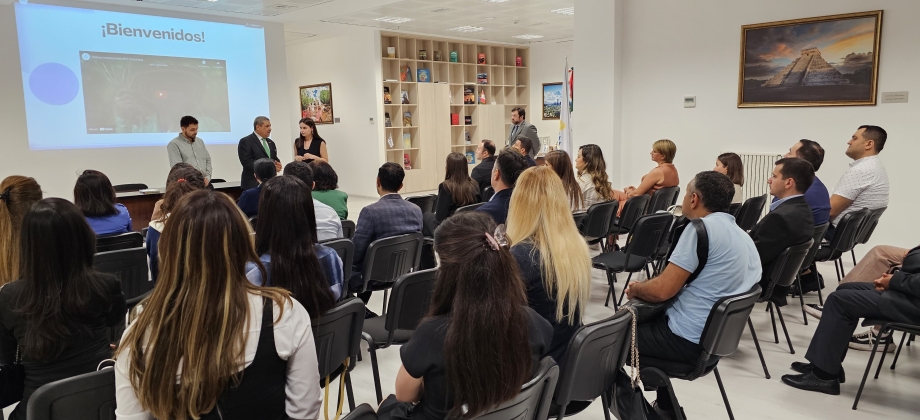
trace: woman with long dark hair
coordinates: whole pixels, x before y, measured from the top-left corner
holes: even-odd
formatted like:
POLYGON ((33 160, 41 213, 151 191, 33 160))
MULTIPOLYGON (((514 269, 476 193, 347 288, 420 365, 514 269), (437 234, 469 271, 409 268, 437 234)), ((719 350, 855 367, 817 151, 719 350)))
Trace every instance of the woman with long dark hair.
POLYGON ((245 277, 245 262, 257 260, 248 222, 232 200, 223 193, 200 190, 184 196, 173 209, 162 236, 161 247, 163 257, 161 277, 136 321, 126 330, 116 355, 115 388, 118 418, 197 419, 250 420, 317 419, 322 401, 319 385, 319 376, 310 317, 300 303, 290 298, 289 292, 280 288, 254 286, 245 277))
POLYGON ((735 189, 735 192, 731 204, 740 204, 743 200, 742 189, 744 182, 744 176, 743 163, 739 155, 730 152, 719 155, 717 159, 716 164, 713 170, 726 175, 731 179, 735 189))
POLYGON ((435 251, 441 260, 427 316, 418 327, 409 342, 400 348, 402 364, 396 379, 396 394, 385 401, 378 412, 381 418, 444 419, 471 419, 517 396, 523 384, 531 378, 538 363, 552 339, 552 327, 529 307, 517 265, 501 234, 496 235, 496 224, 487 213, 467 212, 446 219, 435 232, 435 251), (419 402, 409 414, 409 403, 419 402))
POLYGON ((159 275, 159 255, 158 244, 160 236, 170 215, 182 197, 197 190, 205 188, 204 176, 200 171, 189 165, 189 167, 180 167, 171 172, 171 176, 176 180, 168 185, 160 206, 160 217, 150 222, 146 240, 146 249, 148 256, 150 273, 152 281, 156 282, 159 275))
POLYGON ((123 204, 115 202, 116 198, 115 191, 109 179, 104 173, 94 170, 84 170, 76 181, 73 192, 75 205, 80 209, 93 231, 99 236, 131 232, 133 230, 131 217, 127 209, 123 204))
POLYGON ((580 186, 575 177, 575 172, 569 156, 564 150, 555 150, 548 152, 545 156, 545 165, 549 167, 558 175, 562 182, 570 203, 571 212, 582 212, 586 210, 584 203, 584 197, 580 186))
POLYGON ((586 208, 594 204, 607 201, 612 198, 612 189, 606 171, 606 165, 602 151, 598 145, 594 144, 588 144, 580 147, 577 154, 575 162, 575 166, 577 170, 577 182, 581 188, 584 199, 584 204, 586 208))
POLYGON ((434 213, 427 213, 423 215, 423 233, 427 236, 432 236, 435 230, 441 222, 453 214, 458 208, 468 205, 478 203, 480 199, 480 193, 478 185, 469 175, 468 163, 465 156, 457 152, 452 152, 446 157, 445 174, 445 180, 439 185, 437 207, 434 213))
POLYGON ((22 220, 32 205, 42 199, 42 191, 40 186, 34 178, 14 175, 3 179, 0 183, 0 286, 20 278, 20 249, 19 245, 22 227, 22 220))
POLYGON ((255 262, 247 263, 247 277, 254 285, 279 287, 290 291, 293 297, 305 307, 312 319, 316 319, 334 306, 335 302, 342 295, 343 274, 342 261, 334 250, 317 243, 317 230, 313 202, 307 192, 307 186, 300 180, 292 176, 274 177, 263 185, 260 198, 259 213, 256 229, 256 252, 265 271, 265 277, 255 262))
POLYGON ((9 419, 25 419, 28 401, 33 392, 44 384, 96 370, 100 361, 111 357, 112 353, 106 329, 123 321, 126 310, 125 299, 118 280, 113 276, 100 273, 92 268, 96 236, 77 207, 63 198, 47 198, 33 205, 22 221, 21 239, 19 245, 21 260, 21 279, 0 287, 0 364, 13 363, 17 353, 21 354, 26 376, 23 397, 9 419))
POLYGON ((329 157, 325 140, 318 134, 314 120, 311 118, 304 118, 299 121, 300 135, 295 139, 294 146, 294 151, 295 161, 304 161, 308 163, 315 161, 329 162, 329 157))

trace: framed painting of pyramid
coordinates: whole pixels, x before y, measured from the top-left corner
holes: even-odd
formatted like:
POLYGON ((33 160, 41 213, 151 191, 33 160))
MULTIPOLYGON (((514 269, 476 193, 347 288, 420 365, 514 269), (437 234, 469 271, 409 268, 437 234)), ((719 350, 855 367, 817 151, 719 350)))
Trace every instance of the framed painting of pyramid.
POLYGON ((746 25, 741 28, 741 53, 738 95, 738 107, 876 105, 880 38, 883 11, 875 11, 746 25))

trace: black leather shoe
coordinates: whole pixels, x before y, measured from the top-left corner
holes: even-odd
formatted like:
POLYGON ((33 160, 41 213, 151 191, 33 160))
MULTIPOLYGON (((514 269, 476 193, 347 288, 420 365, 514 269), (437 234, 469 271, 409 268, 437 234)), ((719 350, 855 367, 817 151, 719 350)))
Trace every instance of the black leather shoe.
MULTIPOLYGON (((809 373, 812 371, 813 367, 812 363, 798 362, 793 362, 791 366, 792 370, 801 373, 809 373)), ((838 378, 839 383, 841 384, 845 383, 845 371, 841 368, 838 378)))
POLYGON ((840 395, 840 384, 838 380, 821 380, 812 372, 796 375, 782 375, 782 382, 792 387, 804 390, 820 392, 831 395, 840 395))

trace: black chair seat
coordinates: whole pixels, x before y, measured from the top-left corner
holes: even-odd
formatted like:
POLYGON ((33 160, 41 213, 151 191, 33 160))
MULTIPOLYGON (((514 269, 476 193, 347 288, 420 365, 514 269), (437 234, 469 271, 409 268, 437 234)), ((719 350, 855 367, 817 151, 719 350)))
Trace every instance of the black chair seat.
MULTIPOLYGON (((640 359, 643 367, 653 367, 657 368, 671 377, 681 379, 692 380, 697 378, 692 376, 696 370, 696 365, 644 356, 640 359)), ((709 374, 717 365, 720 357, 716 356, 712 356, 708 362, 701 376, 709 374)))
MULTIPOLYGON (((385 325, 386 317, 382 316, 379 316, 374 318, 366 319, 363 328, 363 332, 368 333, 375 343, 383 344, 387 342, 388 331, 386 330, 385 325)), ((415 330, 396 330, 392 344, 400 344, 408 342, 415 330)))
POLYGON ((629 259, 629 265, 626 267, 626 254, 620 251, 612 251, 614 252, 603 253, 593 258, 594 265, 599 268, 603 268, 618 272, 628 271, 631 272, 641 271, 647 263, 647 259, 633 255, 629 259))
POLYGON ((814 260, 821 261, 827 261, 831 256, 833 249, 829 247, 822 247, 817 250, 815 255, 814 260))

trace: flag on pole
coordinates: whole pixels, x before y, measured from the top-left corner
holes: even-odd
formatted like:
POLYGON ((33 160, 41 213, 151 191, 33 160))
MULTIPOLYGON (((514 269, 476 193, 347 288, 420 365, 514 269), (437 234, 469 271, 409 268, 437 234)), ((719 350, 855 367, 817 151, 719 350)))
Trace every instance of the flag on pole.
POLYGON ((563 81, 564 91, 560 116, 560 128, 558 140, 558 145, 559 149, 566 151, 571 155, 572 153, 572 120, 571 116, 573 109, 573 77, 574 69, 569 67, 566 59, 565 69, 563 81))

